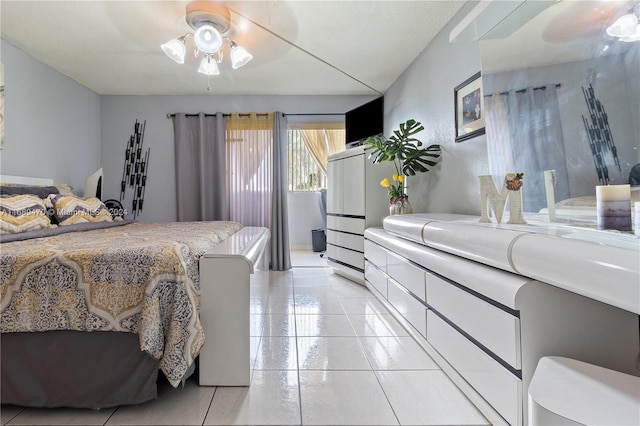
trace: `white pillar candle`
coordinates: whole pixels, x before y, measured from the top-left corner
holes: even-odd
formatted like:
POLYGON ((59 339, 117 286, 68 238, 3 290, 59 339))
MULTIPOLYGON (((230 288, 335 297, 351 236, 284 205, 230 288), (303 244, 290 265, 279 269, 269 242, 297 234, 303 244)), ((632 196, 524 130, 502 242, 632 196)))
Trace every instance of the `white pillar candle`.
POLYGON ((596 199, 602 201, 613 201, 630 200, 630 185, 626 184, 627 185, 616 185, 596 186, 596 199))
POLYGON ((548 170, 544 172, 544 177, 546 197, 548 215, 550 223, 556 221, 555 202, 554 188, 555 180, 555 170, 548 170))
POLYGON ((606 186, 596 186, 597 222, 598 229, 605 229, 624 231, 632 231, 630 195, 630 185, 608 185, 606 186))

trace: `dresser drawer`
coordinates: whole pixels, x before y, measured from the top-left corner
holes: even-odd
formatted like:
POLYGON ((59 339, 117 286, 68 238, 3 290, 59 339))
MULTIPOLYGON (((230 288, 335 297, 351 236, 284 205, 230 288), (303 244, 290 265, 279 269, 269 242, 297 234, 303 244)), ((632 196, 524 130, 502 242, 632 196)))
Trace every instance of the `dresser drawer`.
POLYGON ((347 249, 330 244, 327 244, 327 257, 352 266, 356 268, 361 272, 365 271, 364 270, 364 254, 359 252, 347 249))
POLYGON ((388 298, 387 287, 387 276, 369 261, 365 260, 365 277, 366 281, 370 284, 386 299, 388 298))
POLYGON ((327 228, 330 230, 335 230, 339 231, 348 232, 360 235, 364 235, 365 225, 365 219, 363 218, 342 217, 338 216, 327 215, 327 228))
POLYGON ((427 336, 426 321, 427 315, 426 317, 427 308, 415 298, 410 295, 405 291, 402 290, 401 286, 392 279, 387 279, 388 296, 388 300, 394 307, 423 337, 427 336))
POLYGON ((417 297, 423 301, 426 301, 425 279, 426 271, 413 264, 401 257, 390 252, 387 255, 387 274, 403 286, 417 297))
POLYGON ((363 236, 331 230, 327 230, 327 243, 342 247, 347 248, 358 251, 364 253, 364 238, 363 236))
POLYGON ((522 390, 522 383, 519 379, 442 320, 430 310, 427 314, 427 340, 465 379, 472 386, 512 425, 522 425, 523 421, 522 390))
POLYGON ((453 285, 434 275, 428 273, 426 279, 427 299, 431 307, 509 364, 516 369, 521 369, 520 323, 518 318, 503 310, 453 285))
POLYGON ((387 258, 387 251, 379 245, 368 240, 365 240, 364 245, 365 258, 375 265, 380 269, 386 273, 387 258))

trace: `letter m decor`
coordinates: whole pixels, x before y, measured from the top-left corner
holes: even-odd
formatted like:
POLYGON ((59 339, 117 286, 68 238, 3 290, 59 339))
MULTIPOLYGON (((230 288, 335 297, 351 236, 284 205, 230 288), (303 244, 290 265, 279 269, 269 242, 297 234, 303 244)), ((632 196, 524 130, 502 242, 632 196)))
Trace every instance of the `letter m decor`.
POLYGON ((489 214, 489 204, 493 211, 497 222, 501 223, 507 200, 509 200, 509 205, 510 215, 507 224, 527 224, 522 215, 522 197, 520 189, 515 191, 507 189, 505 184, 499 193, 491 175, 479 176, 480 182, 480 196, 481 214, 480 223, 492 223, 489 214))

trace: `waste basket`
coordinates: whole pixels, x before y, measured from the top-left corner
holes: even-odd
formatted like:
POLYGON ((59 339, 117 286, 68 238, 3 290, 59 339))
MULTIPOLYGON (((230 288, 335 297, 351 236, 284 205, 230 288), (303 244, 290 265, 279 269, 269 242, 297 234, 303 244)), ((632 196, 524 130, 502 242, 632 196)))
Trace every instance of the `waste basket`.
POLYGON ((312 231, 312 242, 313 252, 322 252, 326 250, 326 235, 324 229, 317 229, 312 231))

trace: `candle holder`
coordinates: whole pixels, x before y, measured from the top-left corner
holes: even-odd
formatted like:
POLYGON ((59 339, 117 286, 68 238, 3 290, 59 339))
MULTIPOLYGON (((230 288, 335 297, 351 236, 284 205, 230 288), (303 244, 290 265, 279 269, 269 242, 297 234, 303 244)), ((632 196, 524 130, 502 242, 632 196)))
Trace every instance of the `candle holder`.
POLYGON ((596 186, 597 225, 597 229, 604 230, 632 231, 631 209, 630 198, 630 185, 607 185, 605 186, 596 186))

